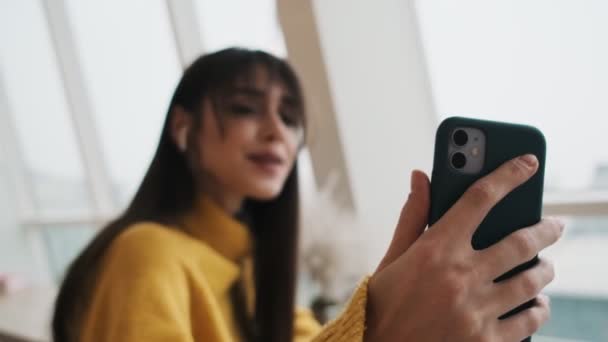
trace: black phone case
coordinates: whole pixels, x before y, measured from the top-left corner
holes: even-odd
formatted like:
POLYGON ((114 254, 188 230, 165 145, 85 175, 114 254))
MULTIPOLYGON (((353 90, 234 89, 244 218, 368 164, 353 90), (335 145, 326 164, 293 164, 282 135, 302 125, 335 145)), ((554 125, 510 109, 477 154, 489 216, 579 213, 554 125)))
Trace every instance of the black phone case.
MULTIPOLYGON (((543 134, 537 129, 530 126, 457 117, 452 117, 443 121, 437 130, 433 170, 431 181, 431 205, 429 227, 438 221, 444 214, 476 180, 488 174, 510 159, 529 153, 536 155, 539 161, 539 169, 532 178, 509 194, 492 209, 475 232, 471 242, 474 249, 484 249, 497 242, 516 230, 538 223, 541 219, 546 143, 543 134), (448 146, 453 130, 460 127, 471 127, 479 129, 486 135, 485 161, 481 172, 475 175, 459 173, 449 165, 448 146)), ((539 260, 535 258, 519 266, 499 277, 494 281, 501 281, 535 265, 539 260)), ((506 318, 534 305, 532 300, 504 314, 500 319, 506 318)), ((531 341, 530 336, 524 341, 531 341)))

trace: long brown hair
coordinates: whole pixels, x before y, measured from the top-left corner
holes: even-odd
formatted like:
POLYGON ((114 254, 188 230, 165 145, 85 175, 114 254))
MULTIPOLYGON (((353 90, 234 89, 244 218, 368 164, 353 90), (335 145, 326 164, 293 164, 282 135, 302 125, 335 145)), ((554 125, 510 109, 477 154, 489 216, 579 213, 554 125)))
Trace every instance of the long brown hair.
MULTIPOLYGON (((198 113, 203 98, 220 98, 238 78, 251 76, 255 68, 264 67, 271 76, 281 81, 295 99, 304 120, 304 103, 300 86, 295 73, 286 61, 261 51, 236 48, 232 48, 199 57, 185 70, 171 100, 157 150, 149 168, 139 188, 127 209, 98 233, 68 268, 56 300, 52 326, 54 341, 75 341, 79 339, 82 321, 94 292, 96 281, 104 254, 115 238, 135 223, 142 221, 153 221, 174 226, 176 218, 192 209, 197 193, 193 172, 186 157, 179 151, 172 138, 169 125, 173 108, 179 105, 191 113, 198 113)), ((244 336, 261 341, 287 341, 292 340, 298 227, 298 185, 297 166, 294 165, 278 198, 268 201, 246 200, 243 207, 247 214, 249 227, 253 234, 256 295, 255 316, 247 322, 243 322, 241 300, 233 300, 244 336)))

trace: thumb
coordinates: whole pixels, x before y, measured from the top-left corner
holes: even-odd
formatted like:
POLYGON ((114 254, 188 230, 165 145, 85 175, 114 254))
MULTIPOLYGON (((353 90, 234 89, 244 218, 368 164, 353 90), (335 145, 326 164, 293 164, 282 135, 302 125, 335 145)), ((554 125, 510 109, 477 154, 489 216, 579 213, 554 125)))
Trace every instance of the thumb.
POLYGON ((380 263, 376 271, 377 272, 393 262, 409 248, 419 237, 422 234, 428 223, 428 216, 430 205, 430 182, 427 175, 423 171, 414 170, 411 175, 411 191, 407 200, 401 212, 398 223, 391 242, 386 254, 380 263))

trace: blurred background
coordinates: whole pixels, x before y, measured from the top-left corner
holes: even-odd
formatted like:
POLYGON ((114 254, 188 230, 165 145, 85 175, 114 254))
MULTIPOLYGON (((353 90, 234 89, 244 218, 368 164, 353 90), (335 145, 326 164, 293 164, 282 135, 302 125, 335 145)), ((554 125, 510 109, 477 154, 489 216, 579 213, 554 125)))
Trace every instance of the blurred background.
POLYGON ((552 298, 553 318, 539 333, 538 341, 608 341, 608 120, 608 2, 601 0, 379 0, 293 1, 285 0, 0 0, 0 283, 0 340, 48 341, 48 320, 55 290, 67 265, 101 225, 126 207, 147 168, 155 148, 170 97, 184 67, 198 55, 235 45, 264 50, 289 59, 299 73, 307 96, 311 127, 309 142, 300 159, 304 206, 299 302, 331 317, 339 308, 360 277, 374 269, 386 249, 409 187, 409 172, 416 167, 430 173, 435 129, 443 118, 454 115, 531 124, 545 132, 548 148, 544 213, 563 217, 569 223, 564 239, 544 254, 555 262, 557 278, 546 291, 552 298))

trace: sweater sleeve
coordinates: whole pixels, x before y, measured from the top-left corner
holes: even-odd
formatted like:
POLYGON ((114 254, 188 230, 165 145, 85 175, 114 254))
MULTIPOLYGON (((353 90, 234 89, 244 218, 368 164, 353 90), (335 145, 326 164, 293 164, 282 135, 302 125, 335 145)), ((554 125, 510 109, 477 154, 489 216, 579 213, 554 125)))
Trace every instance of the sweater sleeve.
POLYGON ((359 342, 363 341, 365 326, 367 295, 369 276, 366 276, 361 282, 357 288, 343 311, 335 319, 319 329, 318 325, 310 313, 296 313, 295 334, 296 332, 295 341, 300 342, 306 341, 321 342, 329 341, 336 342, 359 342))
POLYGON ((183 271, 178 264, 163 251, 162 242, 153 234, 138 234, 136 229, 133 229, 134 234, 129 233, 123 234, 114 241, 104 260, 104 266, 97 280, 91 303, 85 316, 81 332, 81 340, 86 342, 101 341, 165 341, 188 342, 193 341, 190 325, 187 282, 183 271))
POLYGON ((302 308, 297 308, 295 313, 294 332, 294 342, 309 342, 316 335, 318 335, 321 330, 321 326, 315 318, 313 314, 310 310, 302 308))

